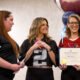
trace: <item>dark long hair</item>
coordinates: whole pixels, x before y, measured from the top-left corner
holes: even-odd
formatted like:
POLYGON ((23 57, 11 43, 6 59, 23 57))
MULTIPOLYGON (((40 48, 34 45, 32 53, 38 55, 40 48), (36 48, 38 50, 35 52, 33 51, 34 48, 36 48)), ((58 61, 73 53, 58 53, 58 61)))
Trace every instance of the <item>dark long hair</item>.
POLYGON ((17 57, 18 55, 18 49, 16 43, 9 35, 5 28, 4 24, 4 20, 5 20, 10 16, 11 12, 5 10, 1 10, 3 11, 0 11, 0 35, 4 37, 12 46, 13 50, 17 57))

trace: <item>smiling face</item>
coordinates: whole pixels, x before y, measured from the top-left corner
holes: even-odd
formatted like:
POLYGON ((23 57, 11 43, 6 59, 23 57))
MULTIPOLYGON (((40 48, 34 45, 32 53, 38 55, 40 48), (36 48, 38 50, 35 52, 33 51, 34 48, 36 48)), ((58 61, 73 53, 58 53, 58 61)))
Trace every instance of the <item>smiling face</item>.
POLYGON ((70 16, 69 21, 67 25, 71 32, 72 33, 78 33, 79 27, 79 22, 75 17, 71 17, 70 16))
POLYGON ((13 21, 13 16, 11 15, 5 19, 4 20, 4 25, 7 32, 11 31, 12 25, 14 24, 13 21))
POLYGON ((42 21, 40 29, 40 34, 46 35, 48 32, 48 25, 46 21, 44 21, 46 20, 42 21))

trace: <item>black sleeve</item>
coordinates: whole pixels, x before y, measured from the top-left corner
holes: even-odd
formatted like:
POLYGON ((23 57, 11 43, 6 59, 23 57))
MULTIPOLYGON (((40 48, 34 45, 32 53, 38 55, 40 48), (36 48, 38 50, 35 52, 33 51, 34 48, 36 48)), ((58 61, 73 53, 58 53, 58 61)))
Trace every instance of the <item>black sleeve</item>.
POLYGON ((0 43, 0 57, 4 56, 3 55, 2 51, 3 49, 1 42, 0 43))
POLYGON ((29 48, 29 43, 28 39, 26 40, 22 43, 22 44, 20 48, 20 54, 19 59, 20 61, 24 59, 25 57, 25 55, 29 48))
POLYGON ((2 45, 2 37, 0 35, 0 56, 1 58, 3 54, 2 53, 3 48, 2 45))
POLYGON ((54 66, 58 66, 59 64, 59 49, 55 41, 53 39, 50 44, 51 46, 51 50, 55 53, 56 65, 54 66))
POLYGON ((10 46, 6 39, 2 36, 0 36, 0 57, 4 58, 6 56, 5 52, 6 54, 6 48, 7 50, 9 46, 10 48, 10 46))

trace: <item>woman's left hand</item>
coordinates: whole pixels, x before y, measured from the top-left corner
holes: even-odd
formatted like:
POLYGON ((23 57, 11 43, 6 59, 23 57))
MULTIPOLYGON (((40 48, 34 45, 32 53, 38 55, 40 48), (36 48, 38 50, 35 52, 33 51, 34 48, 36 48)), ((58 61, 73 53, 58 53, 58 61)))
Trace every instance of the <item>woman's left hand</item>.
POLYGON ((26 65, 25 64, 23 59, 20 63, 20 67, 22 68, 26 65))
POLYGON ((40 42, 42 46, 43 47, 47 49, 49 51, 51 47, 46 43, 42 41, 40 41, 40 42))
POLYGON ((74 65, 73 67, 77 70, 79 71, 80 69, 80 65, 74 65))

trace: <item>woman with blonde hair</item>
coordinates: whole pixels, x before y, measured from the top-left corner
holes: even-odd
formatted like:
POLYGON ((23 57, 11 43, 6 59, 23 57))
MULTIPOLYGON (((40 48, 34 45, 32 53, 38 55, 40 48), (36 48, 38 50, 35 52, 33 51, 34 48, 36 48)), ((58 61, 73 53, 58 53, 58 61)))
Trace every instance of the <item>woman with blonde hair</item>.
POLYGON ((49 27, 47 19, 42 17, 38 17, 34 19, 30 28, 28 39, 27 39, 22 43, 21 47, 20 56, 20 60, 23 60, 25 57, 24 63, 25 61, 25 64, 28 68, 26 76, 26 80, 54 80, 53 72, 52 69, 52 65, 56 65, 55 56, 55 54, 59 53, 58 52, 58 48, 55 41, 50 38, 48 34, 48 31, 49 27))
MULTIPOLYGON (((66 32, 66 37, 62 38, 64 39, 60 41, 59 46, 61 48, 80 48, 80 16, 76 14, 71 14, 68 18, 68 19, 66 27, 66 31, 65 34, 66 32)), ((72 65, 68 65, 68 67, 65 63, 64 65, 61 65, 60 67, 62 70, 61 76, 61 80, 80 80, 80 65, 78 64, 72 65)))
POLYGON ((19 53, 18 48, 15 41, 12 39, 8 33, 10 30, 11 32, 11 30, 13 23, 13 17, 11 13, 11 12, 4 10, 0 10, 0 79, 3 80, 13 80, 14 74, 14 72, 19 70, 20 69, 20 65, 17 64, 17 60, 18 54, 19 53))

